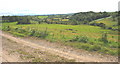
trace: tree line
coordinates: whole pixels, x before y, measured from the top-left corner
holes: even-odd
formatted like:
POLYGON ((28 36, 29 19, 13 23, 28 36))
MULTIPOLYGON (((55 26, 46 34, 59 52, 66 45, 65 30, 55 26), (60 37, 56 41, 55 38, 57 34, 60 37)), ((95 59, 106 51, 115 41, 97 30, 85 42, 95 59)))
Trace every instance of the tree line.
POLYGON ((3 24, 5 22, 17 22, 17 24, 32 24, 30 22, 30 18, 27 16, 2 16, 2 20, 3 24))
MULTIPOLYGON (((38 22, 38 24, 44 23, 51 24, 58 24, 73 25, 88 24, 92 21, 103 18, 110 17, 111 16, 112 17, 114 21, 118 21, 118 12, 96 12, 91 11, 87 12, 82 12, 71 14, 65 14, 61 15, 63 14, 59 15, 48 15, 48 17, 43 19, 38 18, 38 16, 3 16, 2 19, 3 22, 17 22, 15 21, 19 22, 16 24, 32 24, 29 22, 31 21, 29 20, 38 22), (62 21, 58 19, 56 19, 58 21, 56 22, 52 21, 54 20, 54 18, 69 19, 68 21, 62 21)), ((94 25, 98 25, 103 26, 103 24, 91 24, 94 25)))

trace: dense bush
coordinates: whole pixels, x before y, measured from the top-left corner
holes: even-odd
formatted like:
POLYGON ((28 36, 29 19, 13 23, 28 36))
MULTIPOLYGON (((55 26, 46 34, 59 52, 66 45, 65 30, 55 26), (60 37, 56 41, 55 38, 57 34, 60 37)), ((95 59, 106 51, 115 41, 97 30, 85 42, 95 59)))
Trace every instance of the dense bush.
POLYGON ((30 21, 30 19, 26 17, 19 17, 17 22, 19 22, 16 24, 31 24, 30 21))
POLYGON ((33 36, 41 38, 45 38, 50 34, 47 32, 47 28, 43 31, 31 30, 27 32, 29 32, 29 36, 33 36))
POLYGON ((78 21, 83 24, 86 23, 90 22, 97 19, 108 17, 110 16, 110 14, 106 12, 96 12, 98 13, 91 11, 87 12, 84 12, 76 13, 70 17, 70 21, 74 21, 72 20, 78 21))
POLYGON ((94 26, 98 26, 104 29, 106 28, 106 25, 103 23, 90 23, 90 25, 94 26))
POLYGON ((32 31, 31 35, 30 36, 32 35, 33 36, 41 38, 44 38, 48 36, 48 32, 42 31, 36 32, 38 31, 32 31))
POLYGON ((4 16, 3 15, 2 20, 3 23, 8 22, 19 22, 16 24, 32 24, 30 22, 30 18, 27 16, 4 16))

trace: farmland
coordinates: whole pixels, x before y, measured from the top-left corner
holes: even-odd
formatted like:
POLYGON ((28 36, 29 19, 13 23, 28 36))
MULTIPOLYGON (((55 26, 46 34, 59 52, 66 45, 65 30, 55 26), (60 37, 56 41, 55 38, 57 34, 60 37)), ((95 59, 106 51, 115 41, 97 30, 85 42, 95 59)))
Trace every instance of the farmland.
MULTIPOLYGON (((95 12, 89 11, 91 12, 82 12, 71 14, 65 14, 47 15, 29 16, 3 16, 2 23, 2 27, 0 27, 4 32, 9 33, 9 34, 14 36, 15 37, 12 37, 16 39, 16 37, 24 39, 28 38, 29 39, 22 44, 25 44, 29 42, 30 47, 33 47, 38 46, 39 49, 38 43, 39 44, 43 46, 45 45, 47 46, 41 48, 46 48, 47 51, 49 51, 55 53, 60 53, 59 57, 60 55, 61 57, 61 51, 62 53, 62 57, 69 58, 64 56, 66 56, 66 53, 70 53, 67 55, 73 58, 73 56, 75 61, 77 58, 77 57, 76 53, 72 55, 73 51, 79 50, 81 54, 83 54, 84 55, 84 52, 83 52, 81 53, 81 50, 84 51, 82 50, 89 52, 90 53, 86 53, 87 58, 92 58, 87 54, 92 53, 93 56, 95 53, 99 53, 95 55, 99 55, 99 54, 104 56, 105 55, 117 57, 119 52, 118 53, 119 43, 118 37, 120 36, 118 27, 120 24, 118 23, 118 19, 120 16, 117 15, 117 12, 95 12), (64 48, 65 46, 65 50, 71 51, 71 48, 73 48, 72 51, 73 49, 72 53, 64 51, 64 48), (37 40, 33 38, 36 38, 41 41, 37 41, 37 45, 33 43, 37 40), (47 41, 42 43, 42 40, 47 41), (31 37, 33 41, 28 41, 31 40, 31 37), (46 47, 51 47, 49 48, 46 47), (62 52, 61 49, 63 50, 62 52), (56 50, 57 48, 57 52, 56 50), (74 56, 75 54, 75 58, 74 56), (50 43, 47 43, 48 42, 50 43), (55 49, 52 49, 53 48, 55 49)), ((9 39, 13 40, 15 40, 10 37, 8 37, 9 39)), ((101 56, 100 56, 98 60, 101 59, 101 56)), ((113 58, 109 58, 108 60, 112 59, 113 58)), ((84 58, 83 56, 82 60, 84 60, 84 58)), ((81 55, 80 56, 79 60, 80 58, 81 60, 81 55)), ((95 58, 97 57, 99 56, 95 56, 95 58)), ((91 60, 89 59, 88 59, 89 61, 91 60)), ((15 41, 18 42, 17 40, 15 41)), ((21 39, 20 41, 22 41, 21 39)), ((61 61, 60 59, 59 61, 61 61)), ((64 61, 66 61, 65 59, 64 61)))
POLYGON ((47 16, 38 16, 38 18, 43 19, 49 17, 47 16))
POLYGON ((115 31, 114 31, 106 29, 102 29, 102 28, 97 26, 83 25, 69 25, 53 24, 44 24, 46 23, 40 24, 36 24, 20 25, 16 25, 17 22, 12 22, 10 23, 3 23, 3 25, 2 29, 8 32, 13 34, 14 35, 24 37, 28 36, 32 36, 40 38, 47 40, 51 42, 59 42, 65 45, 67 45, 75 48, 88 50, 89 51, 93 51, 93 52, 95 51, 100 53, 104 53, 113 55, 117 55, 118 39, 117 40, 118 36, 117 33, 119 32, 115 31), (107 38, 109 42, 107 43, 102 42, 104 41, 100 41, 100 39, 104 33, 107 33, 107 38), (79 39, 80 38, 82 39, 79 39))

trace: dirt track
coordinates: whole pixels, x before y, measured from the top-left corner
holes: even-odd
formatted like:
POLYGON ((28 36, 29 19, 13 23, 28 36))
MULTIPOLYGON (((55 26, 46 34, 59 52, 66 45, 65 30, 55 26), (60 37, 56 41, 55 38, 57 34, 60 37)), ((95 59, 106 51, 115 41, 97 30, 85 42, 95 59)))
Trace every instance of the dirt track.
POLYGON ((23 44, 15 42, 11 40, 7 39, 3 37, 2 41, 3 45, 2 43, 3 47, 2 46, 3 50, 2 52, 3 52, 2 58, 3 56, 3 62, 63 62, 72 61, 67 59, 67 58, 60 57, 49 53, 41 49, 38 49, 23 45, 23 44))
MULTIPOLYGON (((70 51, 68 48, 68 51, 64 51, 61 46, 61 49, 58 49, 59 47, 57 44, 58 48, 57 48, 53 46, 54 47, 50 46, 52 47, 48 46, 52 44, 53 43, 49 44, 51 43, 47 44, 46 45, 44 41, 44 43, 44 45, 40 45, 42 44, 43 44, 43 43, 39 44, 34 43, 34 41, 32 41, 25 39, 14 37, 11 35, 3 33, 0 34, 0 35, 4 37, 5 38, 9 39, 13 41, 23 45, 24 46, 28 46, 35 49, 39 49, 45 51, 46 51, 51 54, 61 56, 59 57, 63 57, 69 59, 73 59, 77 62, 117 62, 117 58, 116 57, 108 56, 105 57, 105 56, 98 55, 98 57, 95 57, 93 53, 93 58, 91 54, 86 54, 88 53, 87 51, 85 55, 81 50, 81 52, 79 51, 77 52, 82 54, 77 54, 73 51, 70 51)), ((3 59, 5 61, 11 61, 14 62, 12 61, 17 62, 17 60, 14 60, 14 56, 12 59, 11 57, 4 54, 3 56, 4 56, 3 59), (10 60, 5 60, 5 59, 9 59, 10 60), (6 57, 8 58, 5 58, 6 57)), ((7 52, 5 51, 3 51, 3 53, 7 52)))

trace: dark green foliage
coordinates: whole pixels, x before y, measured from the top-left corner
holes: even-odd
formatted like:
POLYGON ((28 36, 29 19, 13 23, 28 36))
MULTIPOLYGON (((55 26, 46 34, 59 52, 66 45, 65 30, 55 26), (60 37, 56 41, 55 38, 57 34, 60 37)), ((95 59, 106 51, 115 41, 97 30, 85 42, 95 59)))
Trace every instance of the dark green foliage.
POLYGON ((91 21, 102 18, 109 17, 111 15, 109 13, 105 12, 100 12, 96 13, 91 11, 89 12, 83 12, 77 13, 73 15, 70 17, 70 21, 74 21, 72 20, 78 21, 82 24, 86 24, 90 22, 91 21))
MULTIPOLYGON (((96 12, 91 11, 87 12, 83 12, 71 14, 64 14, 58 15, 60 14, 56 15, 58 14, 54 15, 45 15, 48 17, 43 18, 39 18, 39 16, 3 16, 2 19, 3 24, 5 22, 16 22, 17 20, 18 24, 30 24, 30 20, 33 21, 35 21, 39 24, 43 23, 52 24, 58 24, 73 25, 88 24, 89 26, 89 22, 99 19, 109 17, 111 16, 115 22, 116 21, 120 18, 118 17, 118 12, 96 12), (69 19, 66 21, 62 21, 62 19, 69 19), (56 18, 58 19, 55 19, 56 18)), ((99 26, 103 28, 105 28, 107 27, 103 24, 99 23, 97 24, 92 24, 90 25, 99 26)), ((45 16, 40 16, 43 17, 45 16)))
POLYGON ((104 23, 103 23, 99 23, 98 26, 102 27, 104 30, 106 27, 104 23))
POLYGON ((13 22, 17 21, 17 16, 2 16, 2 20, 3 24, 5 22, 13 22))
MULTIPOLYGON (((89 22, 99 19, 103 18, 110 17, 110 16, 116 19, 118 18, 116 18, 117 16, 117 12, 95 12, 89 11, 91 12, 83 12, 72 14, 65 14, 61 15, 63 14, 59 15, 48 15, 48 17, 43 19, 39 18, 38 17, 40 16, 36 17, 38 16, 34 16, 32 17, 31 15, 32 20, 31 18, 31 20, 36 21, 38 21, 39 25, 41 23, 54 24, 59 24, 72 25, 76 25, 85 24, 89 25, 89 22), (62 19, 70 19, 66 21, 62 21, 62 19)), ((105 25, 103 24, 96 24, 102 27, 103 28, 105 28, 105 25)))
POLYGON ((19 22, 16 24, 30 24, 30 18, 29 18, 26 16, 3 16, 2 19, 3 24, 5 22, 19 22))
POLYGON ((89 25, 95 26, 99 26, 104 29, 106 28, 106 25, 103 23, 92 23, 89 25))
POLYGON ((118 12, 113 12, 115 13, 111 13, 112 19, 114 21, 118 21, 118 17, 120 16, 118 12))
POLYGON ((38 21, 39 24, 41 24, 41 21, 38 21))
POLYGON ((18 23, 16 24, 30 24, 30 19, 24 16, 25 17, 19 17, 18 19, 18 23))

